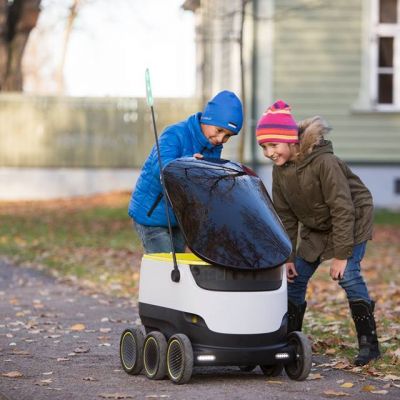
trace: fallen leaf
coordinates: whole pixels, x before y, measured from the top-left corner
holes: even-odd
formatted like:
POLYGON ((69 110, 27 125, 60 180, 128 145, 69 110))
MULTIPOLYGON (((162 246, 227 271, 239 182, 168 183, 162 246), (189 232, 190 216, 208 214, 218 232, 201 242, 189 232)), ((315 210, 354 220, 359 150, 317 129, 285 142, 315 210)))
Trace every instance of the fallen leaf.
POLYGON ((26 351, 18 350, 14 349, 13 352, 14 355, 30 355, 30 353, 26 351))
POLYGON ((376 389, 375 386, 371 385, 367 385, 363 386, 361 390, 364 392, 370 392, 376 389))
POLYGON ((57 362, 58 362, 71 361, 69 360, 71 359, 67 358, 59 357, 61 358, 57 358, 57 362))
POLYGON ((267 380, 267 383, 274 384, 279 384, 279 385, 283 383, 282 381, 276 380, 267 380))
POLYGON ((316 374, 310 373, 307 378, 307 380, 314 380, 321 379, 324 377, 321 374, 317 373, 316 374))
POLYGON ((339 386, 345 388, 350 388, 354 386, 355 385, 351 382, 346 382, 342 384, 339 386))
POLYGON ((86 347, 79 347, 75 349, 74 352, 75 353, 86 353, 90 351, 90 348, 86 347))
POLYGON ((50 379, 46 379, 40 380, 41 381, 35 383, 35 385, 42 386, 48 386, 51 382, 52 384, 52 379, 48 378, 50 379))
POLYGON ((388 392, 387 390, 374 390, 372 391, 371 392, 371 393, 376 394, 386 395, 388 392))
POLYGON ((350 366, 350 362, 347 360, 341 360, 337 362, 333 365, 333 368, 338 369, 345 369, 349 367, 350 366))
POLYGON ((97 381, 99 380, 93 377, 86 377, 82 379, 85 381, 97 381))
POLYGON ((21 372, 17 371, 9 371, 11 372, 3 373, 2 372, 2 376, 12 378, 18 378, 23 376, 23 374, 21 372))
POLYGON ((336 349, 332 348, 331 349, 327 349, 325 352, 326 355, 332 355, 336 354, 336 349))
POLYGON ((86 328, 86 326, 85 325, 81 323, 79 323, 72 325, 69 329, 72 331, 76 332, 80 332, 85 330, 86 328))
POLYGON ((395 375, 389 374, 387 375, 386 375, 382 378, 384 381, 393 380, 400 380, 400 377, 395 375))
POLYGON ((351 396, 347 393, 343 392, 339 392, 331 390, 328 390, 323 392, 326 395, 332 397, 336 397, 351 396))

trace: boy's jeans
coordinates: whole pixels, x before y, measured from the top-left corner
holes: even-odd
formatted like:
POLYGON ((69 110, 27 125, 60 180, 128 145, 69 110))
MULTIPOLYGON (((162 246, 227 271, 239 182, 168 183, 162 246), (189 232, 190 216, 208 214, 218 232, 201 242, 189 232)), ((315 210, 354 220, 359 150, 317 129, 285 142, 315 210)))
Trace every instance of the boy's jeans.
MULTIPOLYGON (((339 285, 346 291, 348 301, 360 300, 361 299, 370 303, 371 302, 366 285, 361 274, 360 267, 360 263, 365 253, 367 242, 363 242, 354 247, 352 256, 348 259, 343 278, 338 281, 339 285)), ((305 300, 307 285, 309 280, 320 264, 319 260, 312 263, 306 261, 300 257, 296 257, 295 264, 296 270, 298 274, 293 283, 288 282, 288 296, 291 301, 296 304, 303 304, 305 300)))
MULTIPOLYGON (((168 228, 164 227, 150 226, 145 226, 134 222, 135 229, 138 233, 143 245, 145 253, 168 253, 172 252, 170 239, 169 232, 168 228)), ((173 227, 172 229, 174 246, 176 252, 180 253, 185 251, 185 241, 182 233, 178 227, 173 227)))

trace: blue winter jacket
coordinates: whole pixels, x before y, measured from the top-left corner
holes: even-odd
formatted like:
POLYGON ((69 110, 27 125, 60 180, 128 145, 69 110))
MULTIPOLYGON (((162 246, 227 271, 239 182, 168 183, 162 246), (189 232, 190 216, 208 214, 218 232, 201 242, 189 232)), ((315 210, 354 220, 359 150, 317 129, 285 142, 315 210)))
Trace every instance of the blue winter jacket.
MULTIPOLYGON (((160 226, 167 227, 167 221, 164 203, 163 193, 160 181, 160 174, 156 146, 154 145, 150 154, 145 162, 130 201, 129 208, 129 216, 133 218, 137 223, 148 226, 160 226)), ((198 113, 191 116, 186 120, 170 126, 166 128, 160 137, 159 142, 160 151, 163 167, 175 159, 182 157, 191 157, 196 153, 200 153, 209 158, 220 158, 223 145, 213 146, 204 135, 201 130, 200 121, 202 113, 198 113)), ((176 219, 170 206, 169 207, 169 213, 172 226, 177 226, 176 219)))

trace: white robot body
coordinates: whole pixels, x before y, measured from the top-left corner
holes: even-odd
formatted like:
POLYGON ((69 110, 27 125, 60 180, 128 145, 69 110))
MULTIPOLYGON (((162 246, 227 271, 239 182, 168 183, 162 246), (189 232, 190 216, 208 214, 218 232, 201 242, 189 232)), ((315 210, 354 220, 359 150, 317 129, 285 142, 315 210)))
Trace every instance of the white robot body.
POLYGON ((202 317, 210 330, 217 333, 234 334, 258 334, 274 332, 280 328, 283 318, 287 311, 287 289, 285 276, 282 276, 282 284, 278 289, 266 291, 225 291, 207 290, 198 286, 190 269, 190 265, 205 266, 210 265, 192 255, 186 254, 178 255, 178 265, 181 277, 178 283, 173 282, 170 277, 173 267, 171 255, 162 255, 152 254, 143 256, 141 267, 140 276, 139 303, 162 307, 192 314, 202 317))

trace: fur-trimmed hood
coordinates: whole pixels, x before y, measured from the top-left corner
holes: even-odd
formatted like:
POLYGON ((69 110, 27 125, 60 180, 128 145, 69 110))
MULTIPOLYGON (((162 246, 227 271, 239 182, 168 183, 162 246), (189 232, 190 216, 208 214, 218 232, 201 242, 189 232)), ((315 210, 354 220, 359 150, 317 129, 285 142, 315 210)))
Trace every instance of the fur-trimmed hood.
POLYGON ((298 128, 300 144, 299 152, 298 157, 299 161, 301 161, 308 157, 313 151, 315 147, 330 143, 325 140, 325 136, 331 129, 323 118, 319 116, 315 116, 304 120, 298 123, 298 128))

